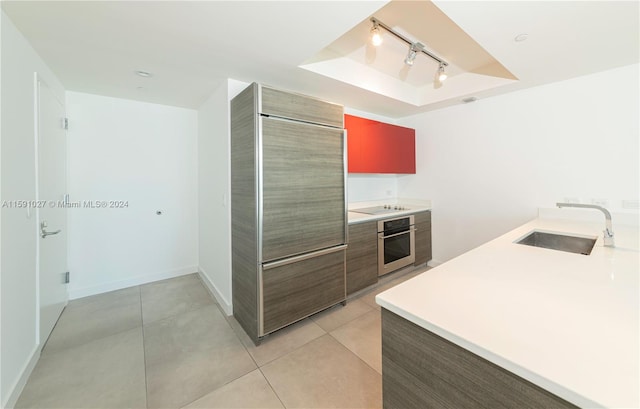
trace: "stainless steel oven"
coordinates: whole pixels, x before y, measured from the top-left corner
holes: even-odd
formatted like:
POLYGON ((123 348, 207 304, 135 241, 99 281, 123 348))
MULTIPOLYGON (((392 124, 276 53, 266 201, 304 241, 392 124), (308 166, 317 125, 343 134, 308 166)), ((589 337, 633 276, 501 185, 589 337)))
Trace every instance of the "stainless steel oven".
POLYGON ((415 234, 414 215, 395 218, 378 221, 378 275, 380 276, 414 263, 415 259, 415 234))

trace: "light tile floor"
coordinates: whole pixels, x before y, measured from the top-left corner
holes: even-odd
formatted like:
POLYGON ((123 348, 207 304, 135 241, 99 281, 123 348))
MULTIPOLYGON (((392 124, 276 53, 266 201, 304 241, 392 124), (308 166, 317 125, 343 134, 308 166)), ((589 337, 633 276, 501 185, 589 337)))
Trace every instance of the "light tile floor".
POLYGON ((350 298, 345 306, 338 305, 268 336, 257 348, 232 316, 227 318, 195 274, 71 301, 59 319, 15 408, 348 408, 378 408, 382 407, 380 316, 379 308, 375 303, 375 295, 424 271, 425 267, 414 270, 404 270, 384 277, 376 287, 350 298))

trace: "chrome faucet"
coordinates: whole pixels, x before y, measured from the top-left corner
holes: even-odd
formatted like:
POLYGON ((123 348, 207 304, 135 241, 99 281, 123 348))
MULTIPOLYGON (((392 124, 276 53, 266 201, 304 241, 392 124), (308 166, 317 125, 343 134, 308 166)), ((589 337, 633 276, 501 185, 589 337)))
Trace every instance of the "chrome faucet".
POLYGON ((614 234, 612 228, 612 224, 611 215, 609 211, 605 208, 597 205, 584 204, 570 203, 556 203, 557 207, 561 208, 564 207, 587 208, 600 210, 604 213, 606 221, 606 229, 603 231, 604 235, 604 245, 608 247, 615 247, 614 242, 614 234))

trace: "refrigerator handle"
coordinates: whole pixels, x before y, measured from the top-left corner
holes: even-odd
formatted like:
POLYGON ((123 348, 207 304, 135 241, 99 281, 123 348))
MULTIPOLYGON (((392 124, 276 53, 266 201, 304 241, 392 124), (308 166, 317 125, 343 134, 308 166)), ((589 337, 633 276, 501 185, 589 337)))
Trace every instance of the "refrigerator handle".
POLYGON ((337 246, 321 250, 292 257, 263 264, 262 268, 264 272, 265 271, 271 269, 302 261, 324 255, 344 250, 347 248, 347 245, 340 245, 337 246))

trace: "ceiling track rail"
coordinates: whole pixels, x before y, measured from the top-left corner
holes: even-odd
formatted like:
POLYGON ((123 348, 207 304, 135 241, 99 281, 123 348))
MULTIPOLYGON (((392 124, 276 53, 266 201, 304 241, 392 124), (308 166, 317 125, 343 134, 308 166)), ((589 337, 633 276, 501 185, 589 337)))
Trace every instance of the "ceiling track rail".
MULTIPOLYGON (((373 24, 380 27, 384 29, 399 39, 407 43, 411 47, 417 42, 412 41, 408 38, 397 32, 387 25, 373 16, 370 20, 373 24)), ((440 64, 445 67, 449 65, 446 61, 438 57, 425 49, 418 50, 440 64)))

